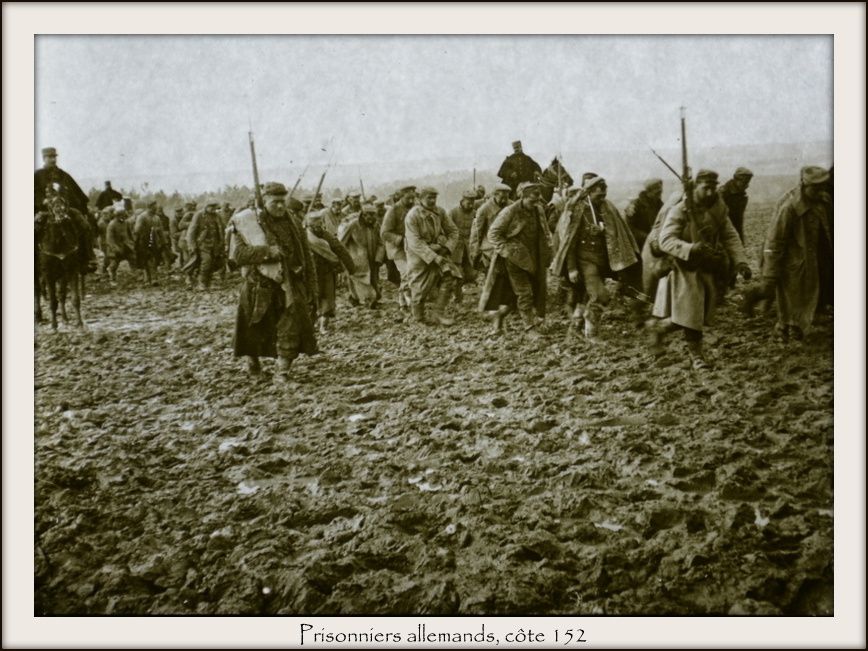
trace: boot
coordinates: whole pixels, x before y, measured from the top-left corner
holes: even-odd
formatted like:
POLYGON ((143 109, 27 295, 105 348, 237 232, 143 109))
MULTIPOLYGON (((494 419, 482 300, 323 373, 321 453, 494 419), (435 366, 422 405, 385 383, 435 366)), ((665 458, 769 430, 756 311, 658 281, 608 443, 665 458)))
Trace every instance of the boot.
POLYGON ((285 382, 289 380, 290 376, 290 371, 292 360, 286 357, 280 356, 277 360, 277 371, 275 377, 276 380, 285 382))
POLYGON ((254 356, 249 356, 247 362, 247 369, 248 373, 252 376, 257 376, 261 375, 262 371, 260 362, 258 357, 254 356))
POLYGON ((687 341, 688 352, 692 362, 693 369, 698 370, 708 369, 710 367, 704 355, 703 348, 703 342, 699 340, 697 341, 687 341))
POLYGON ((599 340, 597 336, 598 328, 600 317, 599 313, 593 310, 589 310, 585 313, 584 326, 584 335, 585 339, 591 342, 598 342, 599 340))
POLYGON ((328 334, 329 330, 328 325, 328 317, 323 315, 318 318, 318 329, 320 334, 324 335, 328 334))
POLYGON ((522 317, 525 324, 525 334, 534 339, 541 337, 540 325, 543 320, 537 317, 533 310, 528 310, 526 311, 522 311, 522 317))
POLYGON ((459 306, 463 301, 463 289, 461 284, 457 283, 456 282, 454 290, 454 303, 459 306))
POLYGON ((583 331, 585 323, 585 309, 583 304, 577 303, 569 315, 571 331, 578 333, 583 331))
POLYGON ((449 296, 446 292, 440 291, 434 302, 431 311, 431 319, 434 323, 445 326, 449 326, 454 325, 455 321, 444 314, 446 303, 448 302, 449 296))
POLYGON ((500 305, 496 311, 494 311, 491 317, 493 324, 492 333, 491 331, 492 336, 498 336, 504 333, 504 320, 510 311, 510 307, 507 305, 500 305))
POLYGON ((425 308, 424 304, 419 303, 417 304, 412 304, 411 308, 413 319, 419 323, 426 323, 426 319, 425 308))

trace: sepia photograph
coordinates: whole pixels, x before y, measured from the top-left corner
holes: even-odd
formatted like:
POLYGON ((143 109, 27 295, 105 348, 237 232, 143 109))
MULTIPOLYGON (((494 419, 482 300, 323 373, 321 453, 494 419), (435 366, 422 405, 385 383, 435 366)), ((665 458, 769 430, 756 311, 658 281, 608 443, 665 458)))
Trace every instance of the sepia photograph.
MULTIPOLYGON (((33 500, 20 503, 27 535, 13 560, 31 599, 17 610, 50 629, 72 615, 110 626, 130 617, 181 616, 194 622, 232 615, 296 622, 278 645, 408 647, 424 643, 551 648, 583 642, 643 644, 610 631, 618 618, 708 618, 719 627, 803 620, 830 627, 864 609, 864 406, 839 392, 864 390, 864 143, 864 124, 864 76, 837 73, 844 45, 864 53, 864 4, 843 2, 838 16, 862 16, 861 42, 845 41, 829 28, 804 29, 820 5, 807 4, 788 33, 706 33, 689 5, 683 27, 623 28, 589 28, 600 7, 566 7, 562 26, 515 28, 529 4, 509 9, 503 26, 479 27, 495 9, 467 8, 471 34, 437 28, 464 15, 459 7, 418 9, 438 15, 420 34, 401 5, 390 22, 353 28, 343 5, 328 5, 312 20, 301 6, 224 7, 198 28, 191 7, 168 32, 173 11, 148 5, 131 12, 148 20, 125 24, 118 4, 90 29, 79 27, 95 9, 20 38, 34 69, 24 92, 33 121, 13 159, 4 144, 4 174, 32 156, 34 228, 3 235, 17 259, 4 263, 5 290, 15 277, 15 308, 4 310, 4 342, 34 374, 13 378, 4 364, 4 409, 16 384, 17 423, 4 426, 4 469, 10 435, 33 500), (835 167, 845 168, 844 230, 834 233, 835 167), (845 114, 836 92, 856 93, 845 114), (10 344, 9 319, 23 335, 10 344)), ((23 173, 17 170, 16 213, 29 206, 23 173)), ((716 9, 731 24, 749 9, 716 9)), ((759 644, 775 635, 762 628, 744 638, 759 644)), ((4 66, 4 143, 10 127, 4 66)))

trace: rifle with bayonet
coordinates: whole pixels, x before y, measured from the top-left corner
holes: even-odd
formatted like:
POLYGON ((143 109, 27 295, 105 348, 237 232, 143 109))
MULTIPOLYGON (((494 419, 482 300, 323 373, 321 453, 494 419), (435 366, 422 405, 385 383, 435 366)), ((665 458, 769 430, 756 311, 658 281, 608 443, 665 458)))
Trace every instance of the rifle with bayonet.
MULTIPOLYGON (((259 210, 265 208, 260 185, 255 149, 254 139, 252 130, 248 132, 249 138, 250 150, 255 189, 255 201, 254 210, 258 222, 260 219, 259 210)), ((283 279, 282 287, 284 291, 286 299, 288 305, 292 304, 293 296, 290 272, 289 267, 285 260, 281 259, 278 263, 281 267, 283 279)))
POLYGON ((316 199, 320 192, 326 175, 327 170, 324 170, 320 178, 317 186, 310 203, 305 213, 305 217, 310 214, 313 209, 316 199))

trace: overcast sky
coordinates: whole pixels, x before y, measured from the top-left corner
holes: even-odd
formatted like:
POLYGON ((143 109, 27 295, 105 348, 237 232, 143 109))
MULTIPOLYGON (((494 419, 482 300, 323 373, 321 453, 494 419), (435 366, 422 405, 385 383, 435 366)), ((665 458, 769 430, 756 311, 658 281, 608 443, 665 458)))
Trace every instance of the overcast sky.
POLYGON ((330 36, 37 36, 36 41, 36 167, 40 166, 39 148, 52 144, 60 150, 60 165, 81 177, 203 172, 246 167, 248 160, 247 129, 252 124, 260 159, 279 164, 385 162, 450 157, 473 159, 510 154, 510 142, 518 138, 540 162, 560 151, 678 146, 678 106, 687 106, 691 147, 832 140, 832 38, 823 36, 653 37, 635 36, 330 36))

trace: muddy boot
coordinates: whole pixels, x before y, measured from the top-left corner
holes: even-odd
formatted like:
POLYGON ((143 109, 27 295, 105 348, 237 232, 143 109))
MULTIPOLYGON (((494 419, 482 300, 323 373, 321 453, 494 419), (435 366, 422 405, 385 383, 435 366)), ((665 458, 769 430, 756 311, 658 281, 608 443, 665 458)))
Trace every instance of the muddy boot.
POLYGON ((708 369, 710 366, 703 352, 703 342, 699 340, 697 341, 687 341, 687 347, 693 369, 698 370, 708 369))
POLYGON ((431 309, 431 321, 436 324, 447 326, 454 325, 455 321, 445 315, 445 308, 450 296, 445 291, 440 291, 431 309))
POLYGON ((577 334, 583 332, 585 321, 585 308, 583 304, 577 303, 569 315, 570 323, 569 328, 572 333, 577 334))
POLYGON ((506 316, 510 313, 511 309, 508 305, 500 305, 496 311, 486 313, 485 316, 492 321, 493 326, 490 334, 494 337, 502 335, 504 331, 504 323, 506 316))
POLYGON ((600 341, 598 337, 598 330, 600 318, 600 314, 599 311, 588 309, 585 314, 584 325, 584 336, 587 341, 594 343, 596 343, 600 341))
POLYGON ((521 312, 522 318, 525 324, 524 331, 527 336, 532 339, 539 339, 542 335, 541 329, 542 319, 536 316, 533 310, 529 310, 521 312))
POLYGON ((287 382, 290 378, 290 372, 292 361, 292 359, 281 356, 277 360, 277 364, 275 378, 278 382, 287 382))
POLYGON ((453 295, 455 304, 460 305, 463 301, 463 289, 461 283, 456 283, 454 289, 453 295))
POLYGON ((262 371, 261 365, 258 357, 254 356, 250 356, 247 360, 247 368, 248 374, 255 377, 261 375, 262 371))
POLYGON ((764 298, 760 287, 752 287, 745 290, 743 294, 743 299, 740 310, 746 318, 754 318, 756 305, 764 298))
POLYGON ((325 335, 329 333, 328 321, 329 321, 327 316, 320 316, 318 319, 318 330, 321 335, 325 335))
POLYGON ((421 303, 416 304, 412 304, 411 308, 413 320, 419 323, 425 324, 426 322, 425 305, 421 303))

